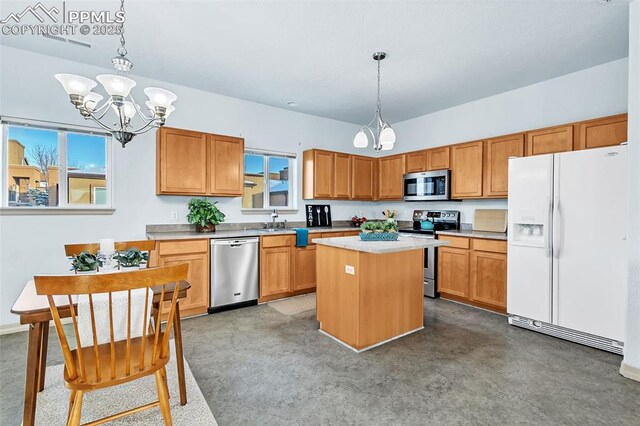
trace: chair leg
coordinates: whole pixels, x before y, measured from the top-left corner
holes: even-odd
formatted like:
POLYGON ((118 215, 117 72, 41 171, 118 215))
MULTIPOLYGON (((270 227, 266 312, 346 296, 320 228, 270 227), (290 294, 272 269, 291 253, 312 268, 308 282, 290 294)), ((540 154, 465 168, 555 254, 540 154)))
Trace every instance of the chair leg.
POLYGON ((72 408, 71 415, 68 422, 68 426, 80 426, 81 415, 82 403, 84 391, 76 391, 72 408))
POLYGON ((161 369, 163 381, 165 387, 167 391, 167 395, 169 399, 171 398, 170 393, 168 389, 168 380, 166 372, 166 368, 162 368, 164 369, 161 369))
POLYGON ((71 391, 70 393, 70 397, 69 401, 67 417, 67 424, 68 424, 71 417, 72 410, 76 394, 76 391, 71 391))
POLYGON ((158 399, 160 404, 160 408, 164 419, 165 426, 172 426, 172 422, 169 403, 168 393, 166 383, 163 378, 163 374, 166 374, 164 366, 162 369, 155 372, 156 382, 158 394, 158 399))

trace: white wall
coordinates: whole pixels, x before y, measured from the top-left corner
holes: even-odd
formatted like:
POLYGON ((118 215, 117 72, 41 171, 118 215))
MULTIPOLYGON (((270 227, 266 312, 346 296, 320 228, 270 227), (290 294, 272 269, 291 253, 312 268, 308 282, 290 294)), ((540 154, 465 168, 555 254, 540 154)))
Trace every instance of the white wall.
MULTIPOLYGON (((433 113, 395 124, 394 127, 398 141, 396 145, 401 152, 474 140, 603 116, 627 112, 627 70, 628 62, 626 58, 584 70, 433 113)), ((453 209, 462 211, 462 222, 471 223, 473 212, 476 208, 507 208, 507 200, 470 200, 461 202, 431 203, 381 203, 384 208, 397 209, 401 219, 410 218, 411 210, 422 208, 453 209)))
MULTIPOLYGON (((155 196, 155 131, 137 137, 125 149, 115 146, 114 188, 116 212, 109 216, 0 216, 0 324, 15 323, 18 318, 8 312, 25 282, 34 274, 64 271, 69 267, 63 252, 63 243, 95 241, 100 238, 132 239, 145 238, 145 224, 170 223, 170 211, 179 211, 179 223, 186 223, 188 197, 155 196)), ((138 84, 133 93, 142 96, 142 88, 149 86, 165 87, 178 95, 177 108, 168 121, 170 126, 221 134, 243 136, 247 147, 259 148, 298 153, 313 147, 347 151, 352 151, 352 139, 358 129, 356 125, 289 111, 162 82, 136 77, 138 84)), ((7 47, 0 45, 0 60, 3 65, 0 80, 0 114, 10 116, 64 123, 87 125, 70 103, 63 89, 53 77, 54 73, 69 72, 90 77, 112 71, 7 47)), ((241 215, 241 198, 216 198, 228 222, 256 222, 270 220, 269 215, 241 215)), ((331 201, 333 218, 345 219, 360 211, 373 216, 375 203, 353 203, 346 201, 331 201)), ((300 213, 280 216, 289 220, 304 220, 304 201, 299 197, 300 213)), ((299 161, 298 184, 301 185, 301 161, 299 161)))
POLYGON ((628 246, 628 284, 627 323, 622 374, 626 365, 636 369, 635 379, 640 381, 640 166, 640 25, 640 1, 636 0, 630 4, 629 102, 628 106, 629 114, 628 140, 629 144, 629 231, 627 236, 628 246))

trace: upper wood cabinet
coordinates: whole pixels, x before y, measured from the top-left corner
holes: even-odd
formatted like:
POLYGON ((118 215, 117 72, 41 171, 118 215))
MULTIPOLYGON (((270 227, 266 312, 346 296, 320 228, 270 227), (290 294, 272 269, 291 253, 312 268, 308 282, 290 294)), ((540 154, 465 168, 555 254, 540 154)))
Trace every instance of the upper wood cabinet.
POLYGON ((156 169, 156 194, 172 194, 207 195, 207 135, 203 133, 166 127, 162 127, 157 132, 156 169))
POLYGON ((313 149, 303 152, 303 199, 329 199, 333 197, 334 185, 334 152, 313 149))
POLYGON ((483 182, 483 197, 507 197, 508 193, 508 159, 511 157, 520 157, 524 156, 524 134, 522 133, 486 140, 484 149, 483 182))
POLYGON ((384 157, 379 159, 379 199, 386 199, 403 200, 403 176, 405 172, 405 155, 393 155, 395 156, 384 157))
POLYGON ((334 178, 333 199, 347 199, 351 198, 351 172, 352 162, 350 154, 338 153, 337 152, 333 154, 334 158, 334 178))
POLYGON ((578 137, 576 149, 587 149, 618 145, 623 142, 627 141, 627 114, 622 114, 613 116, 581 122, 577 125, 578 129, 578 137))
POLYGON ((225 196, 241 196, 243 192, 244 156, 244 140, 240 138, 209 134, 174 128, 162 127, 157 132, 156 163, 156 195, 202 195, 225 196))
POLYGON ((444 147, 432 148, 427 151, 426 162, 426 170, 429 171, 449 169, 450 167, 450 149, 449 145, 444 147))
POLYGON ((526 155, 528 156, 573 151, 573 125, 564 125, 531 131, 526 133, 526 155))
POLYGON ((427 170, 427 150, 420 151, 412 152, 406 154, 406 173, 418 172, 422 172, 427 170))
POLYGON ((478 198, 483 196, 483 141, 477 141, 451 146, 452 170, 451 198, 478 198))
POLYGON ((239 138, 215 135, 209 135, 209 193, 218 195, 241 196, 243 193, 244 171, 244 140, 239 138))
POLYGON ((368 157, 353 155, 351 157, 351 199, 358 200, 374 200, 374 186, 377 174, 375 168, 375 159, 368 157))

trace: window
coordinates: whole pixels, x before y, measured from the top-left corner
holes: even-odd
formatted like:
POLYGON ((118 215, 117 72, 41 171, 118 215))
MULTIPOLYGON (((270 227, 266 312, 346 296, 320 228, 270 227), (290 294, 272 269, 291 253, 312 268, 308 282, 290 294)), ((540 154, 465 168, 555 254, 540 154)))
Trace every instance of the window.
POLYGON ((33 208, 38 207, 88 209, 111 209, 111 184, 110 180, 111 150, 112 139, 110 135, 99 132, 69 128, 59 128, 46 124, 18 120, 14 121, 3 121, 3 170, 1 182, 4 187, 2 194, 2 207, 12 208, 17 207, 33 208))
POLYGON ((295 182, 296 156, 292 154, 271 153, 252 150, 246 150, 244 160, 244 187, 242 205, 243 210, 269 210, 275 208, 286 210, 287 209, 296 209, 295 182))

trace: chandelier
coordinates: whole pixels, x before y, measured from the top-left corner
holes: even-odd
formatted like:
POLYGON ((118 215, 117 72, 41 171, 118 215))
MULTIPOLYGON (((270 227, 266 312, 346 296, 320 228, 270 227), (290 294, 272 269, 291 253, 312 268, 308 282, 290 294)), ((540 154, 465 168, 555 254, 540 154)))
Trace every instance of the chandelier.
POLYGON ((56 74, 55 78, 60 82, 69 96, 71 102, 85 119, 92 119, 102 128, 110 132, 124 147, 134 136, 164 125, 166 119, 176 108, 171 104, 178 98, 175 94, 167 90, 156 87, 148 87, 143 90, 149 100, 145 102, 147 109, 143 110, 135 101, 131 93, 132 88, 136 85, 135 81, 126 76, 133 66, 132 62, 126 57, 127 53, 125 46, 124 27, 124 0, 121 0, 120 10, 122 14, 123 20, 120 26, 120 46, 117 50, 118 55, 111 60, 116 74, 102 74, 95 77, 101 83, 108 95, 108 99, 100 106, 103 96, 91 91, 97 84, 91 79, 71 74, 56 74), (116 120, 112 125, 104 124, 107 120, 106 115, 110 111, 114 111, 116 120), (137 127, 133 127, 132 120, 137 115, 141 122, 137 127))
POLYGON ((376 112, 371 122, 367 125, 362 127, 355 137, 353 143, 355 148, 366 148, 369 143, 369 136, 372 140, 374 150, 378 151, 391 150, 394 146, 396 139, 395 133, 388 122, 384 121, 381 114, 380 85, 380 63, 386 56, 386 52, 377 52, 373 54, 373 58, 377 63, 377 107, 376 112))

